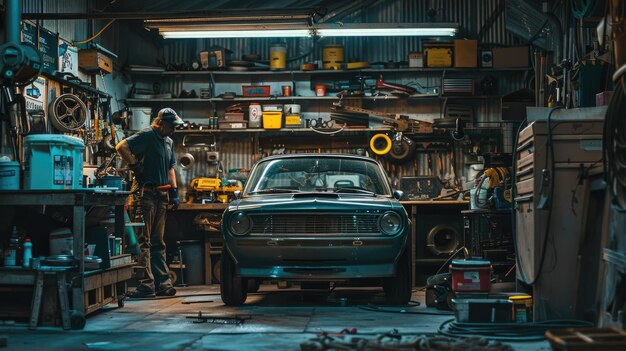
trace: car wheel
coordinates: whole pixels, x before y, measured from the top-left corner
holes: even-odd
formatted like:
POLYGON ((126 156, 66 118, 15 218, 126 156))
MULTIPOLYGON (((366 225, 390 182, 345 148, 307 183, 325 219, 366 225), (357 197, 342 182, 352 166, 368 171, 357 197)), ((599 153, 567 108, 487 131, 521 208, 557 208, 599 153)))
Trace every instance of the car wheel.
POLYGON ((402 254, 398 260, 395 276, 390 278, 386 278, 383 286, 385 293, 387 303, 393 305, 406 305, 410 300, 412 293, 411 280, 410 271, 411 273, 410 256, 409 251, 407 248, 402 254))
POLYGON ((257 293, 260 287, 260 280, 258 279, 247 279, 247 292, 250 293, 257 293))
POLYGON ((247 279, 236 276, 236 266, 229 253, 224 249, 221 254, 220 287, 221 298, 225 305, 230 306, 235 306, 242 305, 245 301, 247 297, 247 279))

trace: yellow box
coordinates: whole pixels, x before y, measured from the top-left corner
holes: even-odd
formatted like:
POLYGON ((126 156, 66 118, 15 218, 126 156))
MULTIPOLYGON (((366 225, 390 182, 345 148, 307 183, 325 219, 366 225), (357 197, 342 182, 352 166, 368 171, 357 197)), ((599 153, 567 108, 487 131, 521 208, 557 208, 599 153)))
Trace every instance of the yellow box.
POLYGON ((300 115, 286 115, 285 118, 285 127, 302 127, 302 119, 300 115))
POLYGON ((266 129, 278 129, 282 128, 282 112, 280 111, 265 111, 262 113, 263 121, 263 128, 266 129))
POLYGON ((424 50, 426 57, 426 67, 452 67, 452 48, 428 48, 424 50))
POLYGON ((215 178, 206 178, 196 178, 192 179, 189 186, 191 190, 202 191, 210 191, 218 189, 221 185, 221 179, 215 178))

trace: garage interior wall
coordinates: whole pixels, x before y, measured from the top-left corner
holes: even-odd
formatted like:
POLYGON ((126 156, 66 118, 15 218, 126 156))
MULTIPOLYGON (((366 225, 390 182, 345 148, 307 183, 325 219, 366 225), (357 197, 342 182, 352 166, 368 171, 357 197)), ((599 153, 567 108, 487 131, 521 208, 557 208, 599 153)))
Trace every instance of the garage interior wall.
MULTIPOLYGON (((245 53, 259 53, 264 60, 268 57, 270 46, 277 39, 190 39, 166 40, 145 30, 139 20, 118 20, 94 41, 118 55, 115 73, 103 77, 96 77, 96 86, 114 96, 112 110, 117 110, 125 106, 124 101, 132 84, 143 84, 123 72, 123 67, 130 64, 153 66, 189 62, 197 56, 199 51, 215 46, 222 46, 233 51, 232 58, 237 60, 245 53)), ((398 0, 394 1, 376 1, 368 8, 356 7, 355 12, 338 20, 348 22, 379 23, 410 22, 457 22, 460 28, 458 38, 478 38, 481 45, 505 46, 526 45, 526 41, 505 29, 505 0, 451 0, 429 1, 398 0)), ((343 44, 346 59, 384 62, 405 60, 410 51, 422 51, 423 39, 411 37, 401 38, 323 38, 316 44, 311 55, 290 64, 295 65, 321 58, 321 47, 332 43, 343 44)), ((187 1, 172 8, 172 1, 156 1, 144 6, 151 12, 183 11, 200 8, 233 8, 249 5, 252 12, 256 8, 298 8, 311 7, 312 2, 298 1, 283 2, 279 1, 235 3, 231 1, 218 1, 207 3, 200 1, 187 1)), ((471 103, 474 109, 476 126, 501 128, 503 149, 499 152, 511 152, 511 135, 517 125, 501 122, 501 103, 499 99, 480 99, 471 103)), ((37 0, 25 0, 23 12, 77 13, 106 12, 113 4, 109 1, 69 1, 53 2, 37 0)), ((442 117, 446 99, 429 99, 377 105, 376 110, 395 113, 413 113, 412 117, 431 119, 442 117)), ((64 39, 81 40, 89 37, 105 25, 109 20, 46 20, 41 23, 45 28, 58 33, 64 39)), ((252 140, 220 140, 220 150, 224 158, 224 169, 251 167, 252 140)), ((503 95, 525 88, 532 88, 533 81, 531 72, 496 72, 499 94, 503 95)), ((411 164, 395 168, 392 178, 429 174, 427 155, 417 154, 417 174, 411 164)), ((187 120, 198 123, 205 122, 209 107, 188 104, 177 111, 187 120)), ((460 177, 464 172, 465 155, 453 160, 450 153, 441 153, 444 175, 453 171, 460 177)), ((312 49, 312 39, 287 38, 288 57, 293 57, 312 49)), ((405 84, 417 82, 424 87, 437 86, 440 72, 433 75, 405 76, 395 83, 405 84)), ((555 40, 546 40, 549 49, 569 53, 576 49, 574 45, 562 44, 555 40)), ((180 92, 182 84, 170 80, 162 82, 164 91, 180 92)), ((540 8, 541 2, 526 0, 528 5, 540 8)), ((551 29, 549 24, 542 30, 549 35, 551 29)), ((183 177, 191 179, 194 175, 189 174, 183 177)), ((587 36, 589 31, 582 33, 587 36)))

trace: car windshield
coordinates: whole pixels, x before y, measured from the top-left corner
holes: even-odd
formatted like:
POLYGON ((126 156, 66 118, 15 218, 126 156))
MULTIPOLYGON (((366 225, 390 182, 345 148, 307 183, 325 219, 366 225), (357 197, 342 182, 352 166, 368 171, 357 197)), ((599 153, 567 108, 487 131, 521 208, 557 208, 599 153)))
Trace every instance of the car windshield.
POLYGON ((244 191, 244 195, 273 193, 326 192, 345 193, 367 195, 391 195, 391 191, 385 174, 377 162, 343 157, 288 157, 280 159, 273 159, 260 162, 251 174, 244 191))

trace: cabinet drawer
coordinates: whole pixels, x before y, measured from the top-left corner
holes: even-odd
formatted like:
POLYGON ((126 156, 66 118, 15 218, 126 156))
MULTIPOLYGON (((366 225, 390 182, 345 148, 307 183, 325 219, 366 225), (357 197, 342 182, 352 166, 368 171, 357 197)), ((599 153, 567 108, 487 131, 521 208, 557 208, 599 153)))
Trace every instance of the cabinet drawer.
POLYGON ((532 194, 533 194, 534 190, 534 177, 521 181, 517 182, 516 184, 517 190, 517 194, 521 195, 532 194))

